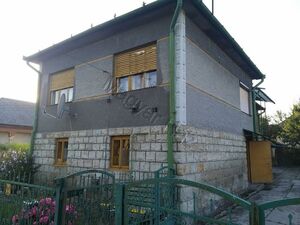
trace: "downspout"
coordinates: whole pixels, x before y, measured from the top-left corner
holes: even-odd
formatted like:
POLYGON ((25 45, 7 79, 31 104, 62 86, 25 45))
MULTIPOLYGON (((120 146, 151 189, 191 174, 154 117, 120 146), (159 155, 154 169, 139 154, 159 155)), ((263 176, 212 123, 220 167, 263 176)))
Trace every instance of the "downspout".
POLYGON ((39 98, 40 93, 41 81, 41 77, 42 73, 30 64, 30 63, 25 56, 23 58, 26 62, 27 65, 36 72, 38 73, 38 79, 37 96, 35 108, 34 122, 33 126, 33 130, 32 130, 30 146, 29 155, 32 156, 34 148, 34 142, 37 130, 38 124, 39 105, 40 97, 39 98))
POLYGON ((168 168, 170 169, 174 169, 174 148, 173 144, 174 142, 175 128, 176 130, 175 123, 176 114, 175 99, 175 27, 180 11, 182 8, 182 0, 177 0, 177 3, 175 11, 170 25, 169 38, 169 55, 168 53, 169 61, 169 75, 170 79, 169 88, 169 117, 167 135, 167 139, 168 149, 167 156, 168 168))
POLYGON ((266 76, 264 74, 263 77, 262 76, 261 81, 254 86, 252 88, 252 103, 253 119, 253 129, 254 133, 258 133, 257 130, 257 125, 256 127, 257 120, 257 116, 256 103, 255 98, 256 100, 256 95, 255 90, 258 86, 264 82, 266 76))

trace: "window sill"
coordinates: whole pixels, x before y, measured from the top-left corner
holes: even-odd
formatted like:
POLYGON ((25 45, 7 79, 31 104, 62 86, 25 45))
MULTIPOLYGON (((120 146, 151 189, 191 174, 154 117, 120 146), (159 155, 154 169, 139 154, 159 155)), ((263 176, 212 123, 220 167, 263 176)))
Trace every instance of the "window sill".
POLYGON ((150 87, 149 87, 138 89, 125 91, 123 92, 113 92, 112 95, 126 94, 129 93, 136 92, 144 90, 153 89, 159 86, 156 86, 158 85, 150 87))
POLYGON ((67 163, 54 163, 53 166, 59 168, 67 167, 68 166, 67 163))
POLYGON ((112 171, 121 172, 129 172, 129 167, 122 167, 124 168, 116 167, 112 167, 108 168, 112 171))

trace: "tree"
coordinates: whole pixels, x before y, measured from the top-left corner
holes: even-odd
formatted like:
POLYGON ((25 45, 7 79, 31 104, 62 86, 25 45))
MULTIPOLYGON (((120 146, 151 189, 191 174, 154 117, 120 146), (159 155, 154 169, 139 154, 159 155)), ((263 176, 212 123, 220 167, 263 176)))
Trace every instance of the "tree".
POLYGON ((283 142, 293 147, 299 147, 300 145, 300 100, 297 104, 293 105, 292 111, 290 115, 285 120, 283 124, 283 129, 281 133, 280 134, 281 139, 282 137, 283 142))
POLYGON ((277 111, 275 115, 271 117, 272 116, 265 116, 261 118, 261 128, 262 134, 268 137, 272 140, 276 141, 278 140, 280 135, 283 130, 283 127, 284 121, 286 118, 286 114, 281 111, 277 111))

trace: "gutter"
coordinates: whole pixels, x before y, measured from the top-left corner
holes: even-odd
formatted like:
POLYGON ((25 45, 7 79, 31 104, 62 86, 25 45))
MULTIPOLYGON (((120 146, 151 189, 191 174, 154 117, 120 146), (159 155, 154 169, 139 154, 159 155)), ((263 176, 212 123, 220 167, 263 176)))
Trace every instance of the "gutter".
POLYGON ((175 27, 181 8, 182 10, 182 4, 183 6, 182 0, 177 0, 177 3, 175 11, 170 25, 169 38, 169 55, 168 53, 169 61, 169 73, 170 77, 169 90, 169 117, 167 135, 167 141, 168 147, 167 156, 168 168, 170 169, 174 169, 174 136, 176 131, 175 122, 176 115, 175 98, 175 27))
POLYGON ((252 104, 253 120, 253 129, 254 133, 258 133, 257 126, 256 127, 257 120, 257 116, 256 103, 255 98, 256 100, 256 93, 255 91, 259 85, 261 85, 264 81, 266 77, 264 74, 263 76, 259 83, 258 83, 254 86, 253 86, 251 90, 252 94, 252 104))
POLYGON ((31 157, 33 154, 34 146, 34 142, 37 130, 38 124, 39 107, 40 97, 39 97, 41 85, 41 75, 42 75, 41 71, 37 70, 36 68, 32 66, 26 57, 23 57, 23 60, 25 60, 27 65, 36 72, 38 73, 38 79, 37 96, 35 108, 34 122, 33 127, 31 138, 29 154, 31 157))

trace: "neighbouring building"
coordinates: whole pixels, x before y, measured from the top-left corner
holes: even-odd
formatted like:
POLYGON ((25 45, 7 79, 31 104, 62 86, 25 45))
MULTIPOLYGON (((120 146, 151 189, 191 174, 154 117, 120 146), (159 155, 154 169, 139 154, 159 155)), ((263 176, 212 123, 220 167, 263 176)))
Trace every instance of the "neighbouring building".
MULTIPOLYGON (((39 109, 34 149, 35 163, 41 166, 39 172, 49 172, 54 176, 91 168, 108 170, 116 173, 133 171, 148 172, 157 170, 168 162, 168 130, 169 112, 171 61, 173 54, 169 45, 169 32, 177 1, 165 0, 151 3, 124 15, 90 29, 24 59, 28 62, 40 64, 41 68, 40 74, 39 109), (65 109, 62 118, 55 118, 61 111, 61 106, 65 109), (59 104, 61 96, 65 96, 65 105, 59 104)), ((237 193, 248 187, 247 166, 247 146, 244 130, 253 131, 253 103, 252 98, 253 86, 251 82, 265 77, 241 48, 201 1, 185 0, 175 24, 175 51, 174 49, 176 127, 170 132, 174 133, 173 152, 176 171, 179 176, 197 181, 204 181, 237 193)))
POLYGON ((17 100, 5 98, 0 98, 0 144, 19 143, 25 143, 29 144, 31 139, 31 134, 33 126, 35 104, 33 103, 17 100))

